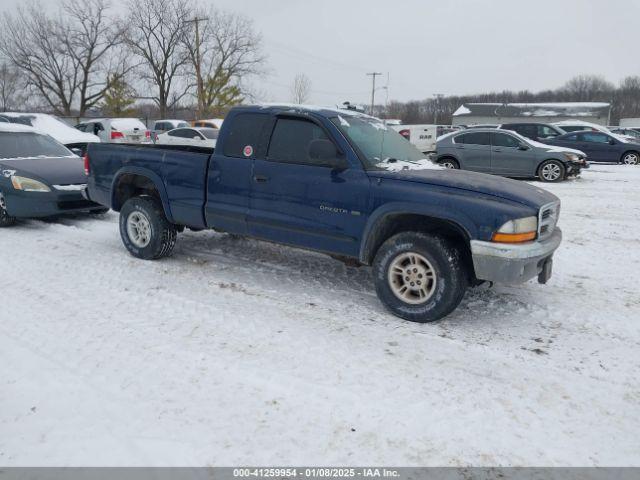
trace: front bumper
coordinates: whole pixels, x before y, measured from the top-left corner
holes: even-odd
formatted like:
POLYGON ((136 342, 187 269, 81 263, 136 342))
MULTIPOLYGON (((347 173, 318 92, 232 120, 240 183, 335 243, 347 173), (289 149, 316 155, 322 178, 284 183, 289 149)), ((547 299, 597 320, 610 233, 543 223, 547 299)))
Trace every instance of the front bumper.
POLYGON ((557 226, 549 237, 541 241, 536 241, 524 244, 505 244, 473 240, 471 242, 471 249, 476 278, 480 280, 502 283, 513 284, 522 283, 538 275, 542 272, 546 262, 551 261, 554 252, 560 245, 562 238, 562 232, 557 226))
POLYGON ((578 162, 567 162, 566 167, 566 172, 567 176, 574 176, 579 175, 582 169, 588 169, 589 167, 589 163, 585 161, 584 163, 578 162))
POLYGON ((103 209, 103 206, 84 198, 80 190, 61 190, 53 189, 49 192, 26 192, 17 190, 7 189, 3 191, 5 200, 7 213, 11 216, 22 218, 32 218, 53 216, 68 213, 89 211, 103 209))

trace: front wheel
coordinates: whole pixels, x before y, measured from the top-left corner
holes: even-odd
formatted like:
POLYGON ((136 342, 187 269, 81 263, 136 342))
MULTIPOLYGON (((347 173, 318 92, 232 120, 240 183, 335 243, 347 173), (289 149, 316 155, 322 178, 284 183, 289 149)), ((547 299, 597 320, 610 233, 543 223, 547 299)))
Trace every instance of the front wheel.
POLYGON ((16 218, 7 214, 6 207, 5 199, 0 191, 0 227, 7 227, 16 224, 16 218))
POLYGON ((450 158, 445 158, 439 162, 439 166, 440 165, 448 169, 460 169, 460 166, 458 162, 454 159, 450 158))
POLYGON ((621 163, 628 165, 638 165, 640 162, 640 157, 638 153, 636 152, 627 152, 622 156, 621 161, 621 163))
POLYGON ((566 170, 564 165, 560 161, 554 160, 547 160, 540 165, 538 173, 540 179, 545 182, 558 182, 564 180, 566 174, 566 170))
POLYGON ((142 196, 132 198, 125 202, 121 210, 119 224, 122 241, 129 252, 135 257, 148 260, 159 259, 170 255, 175 245, 177 234, 175 226, 168 221, 164 213, 162 206, 158 200, 149 196, 142 196))
POLYGON ((439 320, 453 311, 460 303, 468 286, 466 270, 459 251, 443 238, 416 232, 403 232, 388 239, 379 249, 374 260, 373 267, 376 290, 381 301, 393 314, 407 320, 421 323, 439 320))

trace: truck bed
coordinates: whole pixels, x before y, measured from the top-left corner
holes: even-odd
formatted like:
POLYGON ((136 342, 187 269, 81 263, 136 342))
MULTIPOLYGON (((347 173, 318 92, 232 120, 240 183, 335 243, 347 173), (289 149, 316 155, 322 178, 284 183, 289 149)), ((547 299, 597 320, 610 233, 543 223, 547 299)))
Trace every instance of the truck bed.
POLYGON ((90 145, 88 152, 91 171, 87 188, 90 199, 119 211, 119 206, 113 203, 112 194, 115 181, 123 175, 131 175, 140 174, 148 177, 158 184, 162 184, 167 195, 168 215, 173 223, 194 227, 205 228, 203 209, 207 188, 206 183, 208 164, 214 149, 210 148, 187 146, 95 143, 90 145))

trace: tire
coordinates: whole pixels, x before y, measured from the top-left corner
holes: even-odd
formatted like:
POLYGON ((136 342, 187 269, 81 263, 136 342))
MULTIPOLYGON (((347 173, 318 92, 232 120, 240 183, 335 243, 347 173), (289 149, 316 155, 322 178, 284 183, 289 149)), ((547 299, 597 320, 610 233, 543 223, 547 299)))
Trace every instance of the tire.
POLYGON ((460 252, 442 237, 416 232, 404 232, 393 236, 383 243, 377 253, 373 263, 374 278, 377 295, 386 308, 399 317, 409 321, 421 323, 436 321, 451 313, 459 304, 464 296, 468 283, 468 276, 460 252), (398 268, 407 270, 399 274, 398 268), (401 287, 407 287, 403 295, 401 287), (429 280, 428 271, 433 277, 429 280), (421 280, 425 283, 418 287, 421 280))
POLYGON ((448 169, 460 169, 460 166, 458 161, 452 158, 444 158, 439 161, 438 164, 448 169))
POLYGON ((177 236, 176 227, 167 220, 160 202, 151 196, 139 196, 127 200, 121 209, 119 222, 122 241, 129 252, 135 257, 147 260, 154 260, 169 256, 174 248, 177 236))
POLYGON ((564 180, 566 176, 566 169, 563 163, 557 160, 546 160, 539 166, 538 171, 538 176, 542 182, 554 183, 559 182, 564 180))
POLYGON ((13 226, 16 222, 16 217, 10 216, 7 212, 4 197, 0 191, 0 228, 5 227, 13 226))
POLYGON ((640 162, 640 155, 638 152, 632 151, 628 151, 623 154, 621 158, 620 163, 627 165, 638 165, 640 162))

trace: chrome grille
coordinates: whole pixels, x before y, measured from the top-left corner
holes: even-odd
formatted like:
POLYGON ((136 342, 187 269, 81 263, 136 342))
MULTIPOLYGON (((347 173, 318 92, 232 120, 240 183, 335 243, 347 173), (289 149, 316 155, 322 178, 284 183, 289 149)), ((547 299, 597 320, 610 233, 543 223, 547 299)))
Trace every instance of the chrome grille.
POLYGON ((560 202, 558 201, 543 206, 539 211, 538 220, 538 238, 542 239, 546 238, 552 234, 558 221, 560 210, 560 202))

